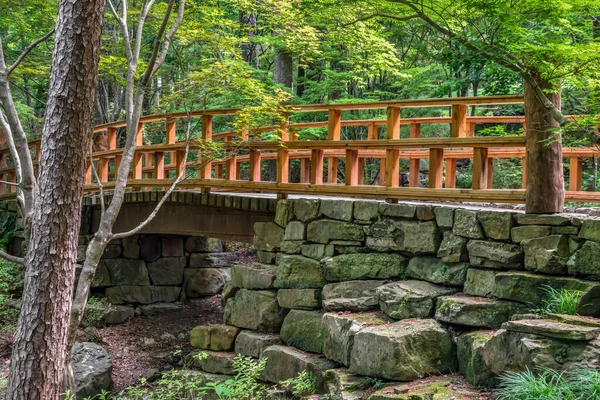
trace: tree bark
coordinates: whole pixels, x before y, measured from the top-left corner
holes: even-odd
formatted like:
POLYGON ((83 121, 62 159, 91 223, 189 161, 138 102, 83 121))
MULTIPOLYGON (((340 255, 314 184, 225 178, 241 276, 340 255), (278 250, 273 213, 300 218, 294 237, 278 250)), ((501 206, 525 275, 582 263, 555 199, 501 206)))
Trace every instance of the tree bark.
POLYGON ((12 353, 8 388, 6 395, 7 400, 58 399, 61 393, 66 354, 67 335, 73 289, 86 157, 88 146, 97 73, 104 8, 104 0, 60 0, 48 100, 42 138, 42 149, 36 201, 32 214, 31 242, 27 256, 22 305, 12 353))
MULTIPOLYGON (((527 176, 526 209, 526 213, 557 213, 563 211, 565 198, 560 125, 551 112, 541 101, 530 84, 525 80, 524 86, 526 133, 527 137, 526 146, 526 172, 527 176)), ((538 75, 534 75, 534 79, 540 88, 546 92, 546 97, 559 111, 561 107, 561 96, 560 89, 550 83, 543 80, 538 75)))
POLYGON ((274 79, 275 83, 281 84, 286 87, 291 88, 293 83, 293 58, 291 52, 281 49, 275 49, 274 68, 274 79))

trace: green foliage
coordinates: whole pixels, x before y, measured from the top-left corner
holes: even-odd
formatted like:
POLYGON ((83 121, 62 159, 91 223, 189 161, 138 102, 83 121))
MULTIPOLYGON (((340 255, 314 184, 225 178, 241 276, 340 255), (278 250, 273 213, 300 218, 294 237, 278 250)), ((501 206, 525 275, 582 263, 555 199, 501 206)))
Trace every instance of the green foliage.
POLYGON ((543 306, 536 310, 538 313, 545 314, 552 313, 572 315, 577 315, 577 304, 583 292, 576 290, 556 289, 546 285, 541 287, 547 297, 543 301, 543 306))
POLYGON ((537 375, 528 369, 521 372, 508 372, 500 377, 500 381, 499 390, 497 396, 497 400, 583 400, 596 399, 600 398, 600 372, 594 370, 584 369, 576 369, 564 372, 559 372, 546 368, 542 368, 537 375))
POLYGON ((568 372, 567 376, 572 388, 575 399, 600 399, 600 372, 598 371, 586 369, 576 369, 568 372))
POLYGON ((0 249, 7 249, 14 234, 17 230, 16 223, 16 219, 13 214, 7 214, 9 213, 3 215, 3 217, 0 221, 0 249))
POLYGON ((10 330, 15 326, 18 319, 19 309, 13 305, 9 304, 13 293, 19 289, 20 283, 20 270, 19 266, 2 259, 0 259, 0 330, 10 330))
POLYGON ((280 382, 281 386, 287 390, 296 397, 301 397, 310 395, 315 393, 316 389, 316 382, 314 378, 310 372, 306 371, 301 371, 296 378, 290 379, 280 382))
POLYGON ((86 308, 81 323, 81 328, 90 327, 97 327, 103 325, 103 320, 105 316, 110 310, 111 305, 103 298, 89 297, 86 308))

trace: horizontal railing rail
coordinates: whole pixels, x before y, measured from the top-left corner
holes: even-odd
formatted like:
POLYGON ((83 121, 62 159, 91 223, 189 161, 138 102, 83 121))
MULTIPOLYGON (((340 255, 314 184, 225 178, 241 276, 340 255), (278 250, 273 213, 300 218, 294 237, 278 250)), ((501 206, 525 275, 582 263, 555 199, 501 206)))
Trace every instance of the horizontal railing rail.
MULTIPOLYGON (((494 96, 319 105, 290 106, 281 125, 262 126, 251 130, 213 133, 213 118, 219 116, 236 116, 241 109, 223 109, 143 116, 138 125, 137 144, 128 185, 133 190, 148 190, 170 186, 174 180, 168 175, 185 167, 188 177, 178 185, 182 190, 262 192, 275 193, 282 197, 293 194, 331 195, 391 199, 520 203, 525 202, 526 128, 524 116, 468 116, 468 107, 523 104, 523 96, 494 96), (522 159, 522 189, 493 189, 494 160, 500 158, 522 159), (189 158, 184 160, 187 143, 176 140, 177 122, 191 117, 201 118, 202 137, 189 143, 189 158), (524 136, 475 136, 477 124, 521 124, 524 136), (401 108, 450 107, 450 116, 401 118, 401 108), (456 189, 458 159, 472 159, 472 184, 470 189, 456 189), (387 119, 342 120, 342 111, 387 110, 387 119), (164 143, 144 144, 144 126, 159 122, 164 123, 164 143), (450 124, 450 137, 421 138, 421 126, 430 124, 450 124), (290 113, 327 112, 327 121, 290 123, 290 113), (367 127, 365 140, 341 140, 341 127, 367 127), (327 140, 298 140, 298 133, 304 129, 327 128, 327 140), (261 171, 263 162, 275 162, 276 178, 272 181, 262 181, 261 171), (365 184, 365 166, 379 163, 377 180, 365 184), (408 160, 408 187, 400 186, 400 159, 408 160), (299 161, 299 182, 290 183, 290 163, 293 159, 299 161), (261 140, 259 133, 275 132, 279 140, 261 140), (409 138, 400 138, 401 125, 409 125, 409 138), (424 178, 421 167, 421 160, 429 161, 424 178), (211 141, 220 143, 217 150, 206 144, 211 141), (215 152, 223 152, 227 156, 214 158, 215 152)), ((115 172, 119 167, 123 149, 117 147, 118 130, 126 126, 126 121, 117 121, 94 127, 93 132, 107 137, 103 148, 92 152, 92 160, 102 186, 108 190, 114 187, 115 172)), ((583 183, 582 169, 584 158, 600 156, 597 148, 563 148, 563 156, 570 162, 569 189, 566 196, 568 201, 600 202, 600 193, 582 191, 583 183)), ((85 190, 92 193, 98 190, 98 184, 92 175, 92 164, 88 162, 85 190)), ((4 165, 0 170, 0 179, 15 183, 15 169, 4 165)), ((30 142, 37 170, 41 143, 38 139, 30 142)), ((15 187, 9 184, 0 198, 14 197, 15 187)), ((5 156, 9 149, 0 149, 0 156, 5 156)))

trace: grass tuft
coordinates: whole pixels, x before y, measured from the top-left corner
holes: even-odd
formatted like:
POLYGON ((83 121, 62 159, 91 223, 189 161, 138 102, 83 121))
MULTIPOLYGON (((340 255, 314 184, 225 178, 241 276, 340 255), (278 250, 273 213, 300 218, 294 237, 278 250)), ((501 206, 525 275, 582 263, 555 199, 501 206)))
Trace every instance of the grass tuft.
POLYGON ((576 290, 556 289, 546 285, 544 285, 540 288, 546 293, 546 298, 544 299, 542 307, 534 311, 543 314, 554 313, 559 314, 576 315, 578 302, 582 295, 581 291, 576 290))

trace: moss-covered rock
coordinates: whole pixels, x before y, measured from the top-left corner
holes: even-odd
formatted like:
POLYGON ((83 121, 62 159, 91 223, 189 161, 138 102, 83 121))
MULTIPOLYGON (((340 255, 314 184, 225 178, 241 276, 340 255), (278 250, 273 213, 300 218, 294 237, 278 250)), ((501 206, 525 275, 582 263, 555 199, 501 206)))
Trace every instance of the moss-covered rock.
POLYGON ((495 277, 497 271, 480 269, 472 268, 468 268, 463 291, 467 294, 475 296, 483 296, 485 297, 490 296, 493 290, 495 277))
POLYGON ((351 221, 353 217, 354 201, 334 200, 321 200, 320 209, 321 214, 328 218, 345 221, 351 221))
POLYGON ((393 254, 357 253, 359 254, 346 254, 328 258, 322 261, 322 272, 323 276, 328 282, 343 281, 366 279, 387 279, 402 276, 404 269, 406 260, 402 255, 393 254))
POLYGON ((253 242, 254 246, 257 250, 268 251, 270 252, 278 250, 284 235, 284 228, 273 222, 258 222, 254 224, 254 232, 255 234, 253 242))
POLYGON ((547 236, 551 233, 551 226, 535 225, 526 225, 512 228, 511 233, 512 241, 519 244, 525 240, 547 236))
POLYGON ((323 219, 309 223, 307 229, 307 240, 316 243, 327 244, 333 240, 341 240, 360 241, 364 240, 365 235, 362 226, 342 221, 323 219))
POLYGON ((197 350, 192 352, 185 357, 185 364, 191 367, 196 368, 208 373, 234 375, 233 364, 233 359, 236 355, 232 352, 216 352, 204 350, 197 350))
POLYGON ((321 304, 321 290, 317 289, 280 289, 277 293, 277 297, 280 307, 290 309, 304 309, 308 310, 313 309, 320 308, 321 304))
POLYGON ((277 288, 291 288, 295 289, 316 288, 322 288, 326 283, 322 273, 320 263, 316 260, 298 255, 282 255, 277 269, 276 278, 273 285, 277 288))
POLYGON ((332 283, 324 286, 322 294, 323 296, 323 307, 325 311, 364 311, 376 309, 380 306, 377 298, 376 291, 377 287, 381 286, 386 281, 374 280, 358 280, 356 281, 348 281, 336 283, 332 283))
POLYGON ((475 297, 458 294, 459 295, 444 296, 437 299, 435 315, 436 319, 443 322, 458 325, 482 328, 499 328, 502 324, 510 319, 513 314, 525 311, 525 306, 521 304, 513 302, 500 300, 496 300, 484 297, 475 297))
POLYGON ((477 240, 470 240, 467 245, 470 261, 473 266, 478 266, 487 268, 510 269, 518 269, 522 267, 523 259, 523 252, 520 246, 513 244, 489 241, 477 240))
POLYGON ((398 230, 402 233, 403 241, 400 250, 413 254, 436 254, 440 246, 441 240, 441 234, 435 222, 434 221, 422 222, 400 221, 396 224, 398 230))
POLYGON ((569 243, 569 239, 567 235, 552 235, 544 237, 525 240, 520 242, 525 254, 524 264, 526 269, 547 274, 566 274, 567 270, 566 263, 570 256, 569 243))
POLYGON ((239 328, 232 326, 220 324, 213 325, 200 325, 192 329, 190 336, 191 345, 196 348, 217 351, 229 351, 233 350, 235 340, 240 330, 239 328))
POLYGON ((274 284, 277 267, 272 265, 257 263, 249 263, 247 264, 242 264, 234 265, 231 269, 231 280, 234 285, 239 288, 252 289, 272 289, 274 284))
POLYGON ((461 236, 456 235, 450 231, 444 231, 443 239, 438 250, 437 255, 442 261, 452 263, 467 261, 469 258, 466 245, 467 245, 468 239, 461 236))
POLYGON ((255 358, 260 358, 266 348, 275 345, 281 345, 282 341, 279 335, 275 335, 245 330, 239 333, 235 341, 235 353, 255 358))
POLYGON ((472 210, 456 209, 454 214, 454 218, 453 233, 457 235, 473 239, 481 239, 485 238, 484 232, 477 218, 477 212, 472 210))
POLYGON ((319 207, 320 209, 320 200, 316 199, 294 199, 293 202, 293 206, 294 216, 299 220, 303 222, 308 222, 314 220, 320 216, 319 207))
POLYGON ((315 311, 291 310, 287 315, 284 320, 280 333, 282 339, 286 344, 311 353, 321 353, 323 340, 322 323, 322 313, 315 311))
POLYGON ((461 334, 457 339, 457 354, 459 370, 460 372, 470 384, 476 387, 492 387, 496 385, 497 381, 497 376, 491 372, 483 357, 483 348, 493 335, 493 331, 477 331, 461 334))
POLYGON ((514 214, 510 213, 505 210, 500 211, 480 211, 478 214, 478 218, 482 225, 486 236, 491 239, 500 240, 510 240, 511 236, 511 230, 514 224, 514 214))
POLYGON ((594 279, 600 279, 600 243, 594 242, 589 240, 584 242, 580 249, 575 252, 570 258, 567 263, 568 273, 575 275, 581 275, 590 277, 594 279))
POLYGON ((427 318, 433 315, 436 299, 441 296, 449 295, 455 293, 458 289, 439 286, 423 281, 411 280, 388 283, 377 288, 377 295, 381 310, 387 315, 395 319, 420 318, 427 318))
POLYGON ((279 306, 275 291, 253 291, 245 289, 241 289, 232 297, 227 300, 224 311, 224 319, 225 323, 233 326, 265 332, 278 332, 283 322, 284 314, 284 310, 279 306))
POLYGON ((469 263, 447 263, 435 257, 414 257, 409 262, 406 271, 406 275, 412 278, 423 280, 433 283, 452 286, 461 286, 464 284, 469 266, 469 263))

